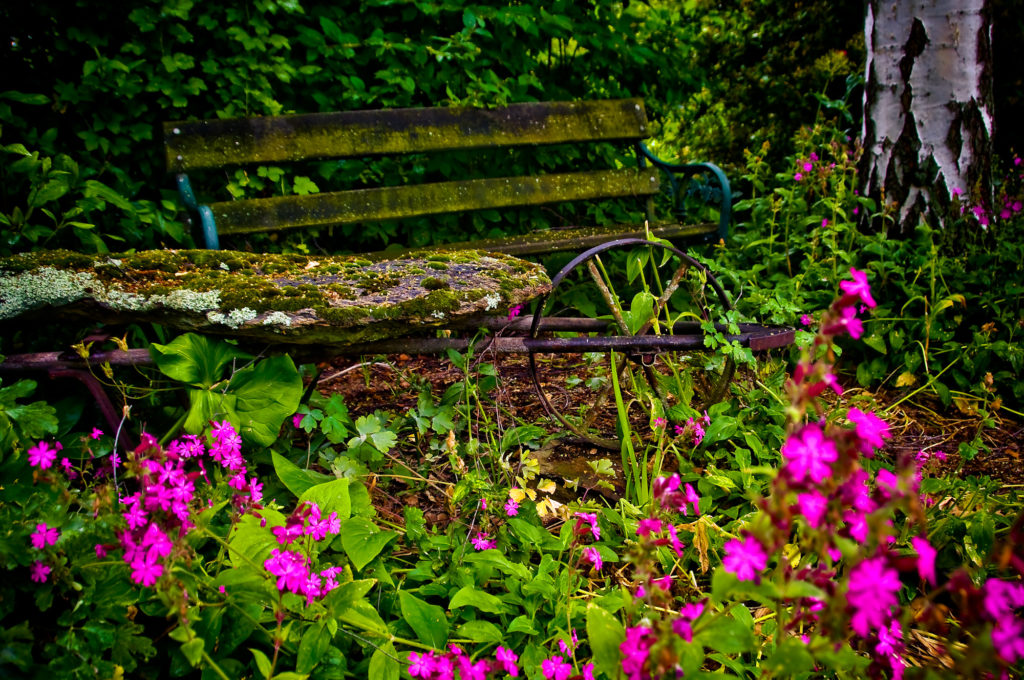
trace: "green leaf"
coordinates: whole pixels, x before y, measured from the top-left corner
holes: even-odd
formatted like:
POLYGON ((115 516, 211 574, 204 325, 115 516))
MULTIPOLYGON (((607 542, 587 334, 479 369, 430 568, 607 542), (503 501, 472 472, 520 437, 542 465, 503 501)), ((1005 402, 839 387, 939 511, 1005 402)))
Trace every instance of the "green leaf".
POLYGON ((181 645, 181 650, 191 666, 196 667, 202 659, 202 654, 205 644, 205 640, 200 636, 188 641, 181 645))
POLYGON ((751 627, 731 616, 727 616, 716 620, 694 638, 709 648, 727 655, 738 654, 751 650, 755 644, 751 627))
POLYGON ((449 604, 449 609, 453 610, 466 606, 470 606, 482 611, 500 614, 503 609, 502 602, 498 597, 469 585, 460 589, 452 598, 449 604))
POLYGON ((301 176, 296 176, 293 182, 293 192, 298 195, 307 195, 315 193, 319 193, 319 188, 309 177, 301 176))
POLYGON ((278 477, 288 490, 298 498, 310 488, 316 485, 331 481, 332 477, 310 470, 305 470, 299 467, 277 452, 272 450, 272 461, 278 477))
POLYGON ((488 621, 482 620, 474 620, 462 624, 456 631, 457 637, 470 639, 475 642, 488 643, 494 643, 501 642, 504 636, 503 632, 494 624, 488 621))
POLYGON ((221 380, 224 368, 236 360, 250 360, 252 356, 223 341, 213 340, 205 336, 187 332, 165 345, 154 343, 150 345, 150 352, 159 370, 171 379, 208 389, 221 380))
POLYGON ((479 552, 475 552, 465 556, 464 561, 473 564, 485 565, 495 567, 507 575, 515 577, 524 582, 530 580, 531 576, 531 572, 529 568, 522 564, 512 562, 499 551, 495 549, 490 549, 479 552))
POLYGON ((620 646, 625 639, 625 631, 622 625, 615 616, 595 604, 589 603, 586 610, 586 627, 589 643, 593 653, 593 660, 596 672, 605 674, 611 678, 617 677, 622 661, 620 646))
POLYGON ((267 656, 261 651, 250 647, 250 651, 253 655, 260 673, 264 677, 270 677, 272 670, 271 662, 267 656))
POLYGON ((773 677, 792 677, 813 670, 814 660, 803 642, 796 638, 787 638, 777 647, 775 651, 763 664, 773 677))
POLYGON ((320 509, 323 516, 327 517, 333 512, 337 512, 340 520, 347 520, 351 515, 351 501, 349 493, 350 479, 336 479, 332 481, 310 487, 299 496, 299 502, 314 502, 320 509))
POLYGON ((342 545, 357 571, 362 569, 380 553, 390 540, 396 537, 397 533, 389 531, 383 531, 367 518, 363 517, 355 517, 342 522, 341 533, 342 545))
POLYGON ((508 633, 524 633, 530 635, 536 635, 540 633, 534 626, 532 621, 526 615, 520 615, 515 618, 508 627, 508 633))
POLYGON ((431 646, 436 649, 443 649, 448 637, 449 625, 443 609, 439 606, 428 603, 403 590, 399 592, 399 603, 403 618, 416 634, 420 641, 431 646))
POLYGON ((235 408, 242 424, 239 433, 244 439, 262 446, 269 446, 273 444, 284 420, 298 409, 303 390, 302 380, 291 358, 285 354, 265 359, 234 374, 228 386, 229 392, 237 397, 235 408))
POLYGON ((333 637, 326 627, 326 621, 322 621, 310 626, 303 635, 299 645, 296 660, 296 672, 301 673, 309 673, 315 668, 326 651, 333 637))
POLYGON ((882 354, 887 354, 887 348, 884 337, 874 334, 862 337, 861 341, 868 346, 882 354))
POLYGON ((399 664, 397 660, 397 653, 392 643, 388 642, 376 649, 371 657, 369 667, 368 680, 398 680, 399 676, 399 664))
POLYGON ((228 541, 230 546, 229 557, 233 566, 239 569, 254 565, 261 567, 274 548, 278 546, 277 540, 271 532, 271 528, 284 525, 285 519, 283 515, 276 511, 265 508, 261 511, 262 518, 247 514, 240 519, 235 528, 229 536, 228 541), (264 518, 266 522, 266 527, 260 526, 264 518))

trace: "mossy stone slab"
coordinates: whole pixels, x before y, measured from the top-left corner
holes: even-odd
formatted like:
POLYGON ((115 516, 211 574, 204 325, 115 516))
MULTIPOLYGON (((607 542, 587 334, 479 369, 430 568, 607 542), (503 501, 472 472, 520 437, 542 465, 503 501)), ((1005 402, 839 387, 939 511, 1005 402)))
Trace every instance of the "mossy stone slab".
POLYGON ((278 343, 315 344, 345 344, 397 337, 453 324, 461 317, 488 312, 503 314, 511 305, 521 304, 548 291, 551 283, 542 267, 511 256, 473 251, 419 253, 405 257, 375 262, 352 256, 309 256, 202 250, 154 250, 126 254, 88 255, 60 250, 22 254, 0 260, 0 322, 23 316, 76 316, 104 322, 151 321, 186 330, 226 334, 278 343))

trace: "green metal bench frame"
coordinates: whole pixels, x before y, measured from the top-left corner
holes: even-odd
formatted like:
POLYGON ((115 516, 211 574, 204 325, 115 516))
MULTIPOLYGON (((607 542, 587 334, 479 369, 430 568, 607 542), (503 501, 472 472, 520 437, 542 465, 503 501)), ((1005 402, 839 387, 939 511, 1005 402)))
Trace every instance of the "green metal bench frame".
MULTIPOLYGON (((649 136, 646 114, 641 99, 516 104, 496 109, 464 108, 391 109, 164 123, 167 168, 175 174, 182 203, 198 219, 206 248, 219 249, 220 236, 320 226, 334 226, 455 212, 634 197, 645 202, 645 212, 653 235, 672 240, 714 242, 727 239, 732 199, 728 181, 720 169, 711 163, 673 164, 658 159, 642 142, 649 136), (638 167, 452 181, 200 204, 187 173, 194 170, 322 159, 363 158, 383 155, 560 144, 615 142, 634 146, 638 167), (718 223, 686 224, 685 199, 695 196, 719 209, 718 223), (653 217, 653 197, 664 189, 672 198, 672 222, 660 224, 653 217)), ((643 236, 644 225, 614 225, 553 230, 499 239, 478 240, 440 246, 447 249, 472 248, 524 255, 583 249, 616 238, 643 236)))

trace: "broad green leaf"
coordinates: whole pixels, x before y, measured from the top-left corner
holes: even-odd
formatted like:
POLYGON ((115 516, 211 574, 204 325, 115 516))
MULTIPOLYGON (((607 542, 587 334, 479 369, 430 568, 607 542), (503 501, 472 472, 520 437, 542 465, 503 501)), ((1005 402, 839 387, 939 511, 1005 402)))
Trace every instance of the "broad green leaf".
POLYGON ((717 619, 694 639, 709 648, 727 655, 737 654, 752 650, 754 643, 752 628, 732 616, 726 616, 717 619))
POLYGON ((519 615, 511 623, 508 628, 508 633, 525 633, 531 635, 536 635, 540 632, 533 626, 533 622, 525 615, 519 615))
POLYGON ((460 589, 452 598, 449 604, 449 609, 453 610, 466 606, 470 606, 482 611, 500 614, 503 609, 502 602, 498 597, 469 585, 460 589))
POLYGON ((379 635, 389 635, 387 626, 375 608, 367 602, 362 600, 357 600, 348 608, 339 612, 336 617, 341 622, 346 623, 362 630, 379 635))
POLYGON ((377 648, 371 657, 369 667, 368 680, 398 680, 399 676, 399 664, 397 660, 397 653, 392 643, 388 642, 377 648))
POLYGON ((494 643, 501 642, 504 636, 503 632, 494 624, 488 621, 482 620, 476 620, 463 623, 456 631, 456 636, 462 638, 466 638, 476 642, 489 643, 494 643))
POLYGON ((316 485, 331 481, 332 477, 313 471, 300 468, 276 451, 272 451, 272 459, 275 470, 282 483, 297 497, 301 497, 306 490, 316 485))
POLYGON ((420 641, 437 649, 443 649, 448 637, 449 625, 444 610, 439 606, 428 603, 403 590, 399 592, 399 602, 403 618, 416 634, 420 641))
POLYGON ((531 577, 531 573, 528 567, 522 564, 512 562, 499 551, 495 549, 491 549, 473 553, 465 555, 464 562, 491 566, 496 568, 509 576, 514 576, 522 581, 528 581, 531 577))
POLYGON ((376 579, 363 579, 343 583, 329 593, 323 600, 325 606, 334 612, 339 612, 351 607, 357 602, 361 601, 376 583, 376 579))
POLYGON ((342 522, 341 533, 342 545, 357 571, 362 569, 380 553, 390 540, 396 537, 397 533, 389 531, 383 531, 367 518, 363 517, 355 517, 342 522))
POLYGON ((296 660, 296 673, 309 673, 314 669, 330 644, 332 637, 326 627, 326 622, 322 620, 310 626, 303 635, 299 645, 296 660))
POLYGON ((622 625, 614 615, 592 603, 587 605, 586 616, 586 627, 589 643, 593 653, 593 660, 596 672, 606 674, 609 678, 617 677, 622 661, 620 646, 625 639, 625 631, 622 625))
POLYGON ((228 420, 237 431, 241 425, 235 407, 237 400, 235 395, 195 388, 187 389, 190 405, 183 428, 188 434, 202 434, 212 421, 228 420))
POLYGON ((252 356, 239 350, 231 344, 192 333, 186 333, 176 338, 166 345, 155 343, 151 344, 150 351, 159 370, 170 378, 178 381, 208 389, 222 379, 224 369, 234 361, 239 360, 248 361, 252 356))
POLYGON ((196 637, 181 645, 181 650, 185 657, 192 666, 196 667, 201 660, 203 651, 205 646, 205 640, 201 637, 196 637))
POLYGON ((237 399, 235 406, 241 425, 239 433, 243 438, 262 446, 270 446, 276 439, 281 426, 285 419, 297 410, 303 391, 302 380, 291 358, 285 354, 267 358, 234 374, 229 382, 228 389, 237 399))
POLYGON ((314 502, 320 509, 323 516, 327 517, 333 512, 337 512, 340 520, 348 519, 351 515, 351 502, 349 492, 350 479, 336 479, 332 481, 310 487, 299 496, 299 502, 314 502))
POLYGON ((262 516, 266 521, 266 527, 259 526, 262 522, 261 518, 250 514, 244 515, 229 536, 228 541, 230 548, 229 554, 232 565, 238 568, 242 568, 253 565, 259 568, 278 544, 276 539, 271 532, 272 527, 285 525, 285 517, 280 513, 266 508, 260 511, 262 516))

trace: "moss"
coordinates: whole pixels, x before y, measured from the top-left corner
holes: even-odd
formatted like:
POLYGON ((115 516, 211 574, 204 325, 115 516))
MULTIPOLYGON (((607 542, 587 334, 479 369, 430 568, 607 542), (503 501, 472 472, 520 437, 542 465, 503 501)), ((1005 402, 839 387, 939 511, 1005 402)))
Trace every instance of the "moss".
POLYGON ((440 262, 432 261, 428 261, 426 265, 428 268, 438 271, 448 271, 448 265, 444 263, 440 262))
POLYGON ((420 284, 424 289, 433 291, 434 290, 438 290, 450 288, 450 282, 434 277, 426 277, 421 280, 420 284))

